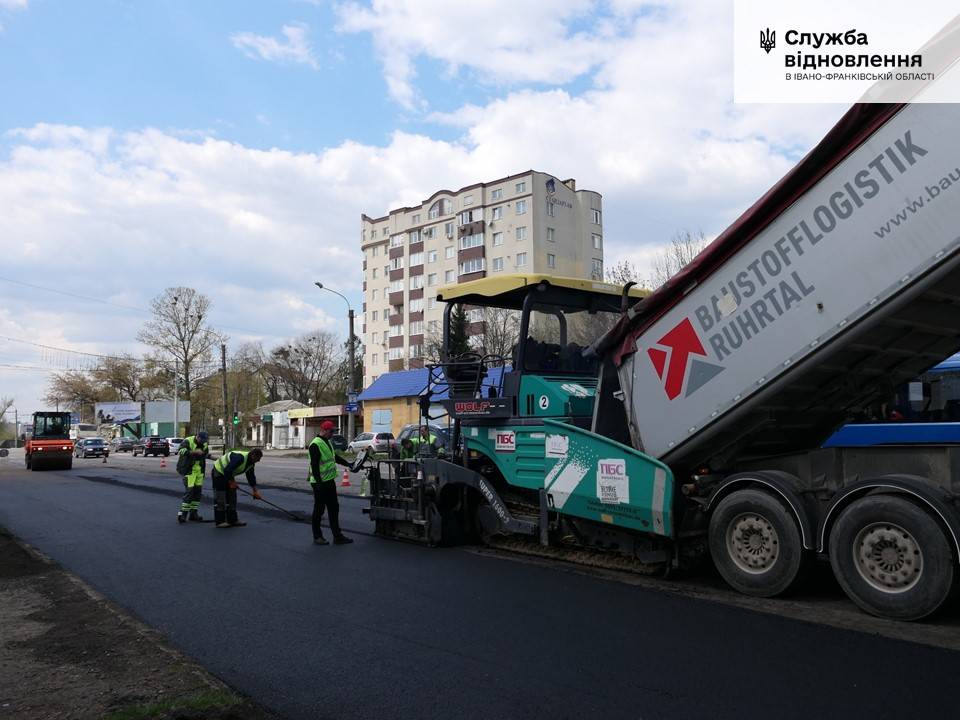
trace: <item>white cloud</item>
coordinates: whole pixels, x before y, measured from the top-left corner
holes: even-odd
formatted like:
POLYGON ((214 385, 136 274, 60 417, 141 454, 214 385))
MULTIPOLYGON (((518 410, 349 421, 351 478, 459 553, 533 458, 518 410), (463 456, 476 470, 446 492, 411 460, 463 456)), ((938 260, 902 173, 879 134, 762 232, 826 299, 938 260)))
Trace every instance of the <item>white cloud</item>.
POLYGON ((12 10, 25 9, 28 7, 28 0, 0 0, 0 9, 12 10))
POLYGON ((308 39, 309 29, 304 23, 292 23, 282 27, 281 32, 283 39, 246 32, 236 33, 230 37, 232 44, 250 58, 282 63, 304 64, 314 69, 319 69, 319 65, 308 39))
POLYGON ((617 45, 615 25, 592 20, 598 4, 590 0, 556 0, 548 4, 537 0, 487 0, 481 3, 455 4, 440 0, 375 0, 369 8, 351 1, 337 7, 342 32, 370 32, 381 60, 391 96, 407 108, 415 107, 419 99, 414 86, 416 59, 421 56, 441 61, 452 75, 463 66, 475 71, 483 81, 494 84, 538 83, 561 84, 581 76, 612 55, 617 45), (578 29, 581 23, 588 29, 578 29))

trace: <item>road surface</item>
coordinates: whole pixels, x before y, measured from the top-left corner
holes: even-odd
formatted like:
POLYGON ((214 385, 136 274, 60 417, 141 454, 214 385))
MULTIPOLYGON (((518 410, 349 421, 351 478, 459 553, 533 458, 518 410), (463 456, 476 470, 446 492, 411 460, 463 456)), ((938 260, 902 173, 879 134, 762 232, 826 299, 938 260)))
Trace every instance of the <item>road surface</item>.
MULTIPOLYGON (((955 613, 936 626, 903 625, 865 618, 827 590, 828 625, 782 616, 819 617, 814 602, 745 600, 709 586, 648 580, 629 582, 620 577, 572 570, 562 563, 529 562, 463 548, 433 550, 372 537, 359 499, 344 499, 343 526, 357 542, 347 547, 311 545, 309 526, 245 500, 239 512, 249 527, 219 531, 208 524, 177 525, 177 479, 86 459, 65 472, 25 472, 15 456, 0 463, 0 523, 166 635, 171 642, 239 690, 288 718, 584 718, 691 718, 942 717, 952 714, 952 692, 960 655, 950 649, 895 639, 899 635, 960 648, 955 613), (835 627, 850 622, 868 633, 835 627)), ((263 494, 286 509, 308 511, 311 496, 297 490, 267 487, 263 494)))

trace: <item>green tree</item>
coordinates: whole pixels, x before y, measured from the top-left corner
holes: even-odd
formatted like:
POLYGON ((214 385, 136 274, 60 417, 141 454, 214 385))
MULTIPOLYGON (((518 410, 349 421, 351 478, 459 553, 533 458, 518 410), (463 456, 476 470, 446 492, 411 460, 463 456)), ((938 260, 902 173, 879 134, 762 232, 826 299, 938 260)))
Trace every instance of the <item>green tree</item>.
POLYGON ((454 306, 451 312, 450 323, 450 328, 447 352, 447 357, 455 357, 473 351, 469 341, 468 328, 469 322, 466 307, 461 303, 454 306))

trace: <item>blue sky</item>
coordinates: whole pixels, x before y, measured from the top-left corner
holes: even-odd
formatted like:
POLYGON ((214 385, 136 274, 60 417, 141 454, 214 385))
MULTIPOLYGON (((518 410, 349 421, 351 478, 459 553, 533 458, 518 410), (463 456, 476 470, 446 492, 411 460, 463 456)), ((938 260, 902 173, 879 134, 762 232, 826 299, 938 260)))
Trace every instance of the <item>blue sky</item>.
MULTIPOLYGON (((0 279, 0 335, 95 353, 143 352, 134 338, 142 313, 116 306, 143 308, 166 287, 187 284, 212 297, 216 324, 230 329, 231 343, 258 340, 267 347, 315 328, 346 333, 340 298, 318 293, 312 282, 327 281, 360 305, 359 216, 419 202, 439 188, 455 188, 534 167, 603 193, 606 265, 625 259, 644 268, 677 230, 718 234, 814 144, 842 111, 828 106, 737 106, 732 103, 731 46, 732 6, 726 1, 652 2, 637 0, 492 0, 462 7, 438 0, 217 2, 0 0, 0 243, 5 254, 1 277, 100 298, 111 305, 46 294, 0 279), (186 253, 194 260, 187 266, 173 262, 186 253)), ((22 413, 42 405, 44 373, 3 368, 3 364, 44 365, 35 349, 0 339, 0 395, 16 396, 22 413)))

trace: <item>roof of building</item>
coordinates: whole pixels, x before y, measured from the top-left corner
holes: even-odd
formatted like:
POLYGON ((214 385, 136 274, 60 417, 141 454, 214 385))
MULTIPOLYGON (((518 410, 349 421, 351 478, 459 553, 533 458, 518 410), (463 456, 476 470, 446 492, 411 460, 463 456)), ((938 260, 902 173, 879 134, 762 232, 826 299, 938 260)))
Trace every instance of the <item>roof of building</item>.
MULTIPOLYGON (((410 397, 418 397, 427 391, 430 370, 426 368, 417 369, 387 373, 379 376, 372 384, 359 395, 359 401, 365 401, 410 397)), ((435 371, 433 400, 442 400, 447 398, 447 389, 444 383, 442 372, 435 371)), ((489 368, 483 383, 484 387, 499 385, 501 376, 505 368, 499 367, 489 368)))
POLYGON ((258 407, 253 411, 257 414, 267 414, 275 412, 281 412, 293 409, 303 408, 308 406, 294 400, 280 400, 258 407))
MULTIPOLYGON (((520 308, 530 288, 542 284, 553 287, 596 295, 598 293, 618 297, 622 294, 623 285, 582 278, 575 278, 541 274, 498 274, 490 277, 441 287, 437 295, 438 299, 445 302, 458 301, 470 304, 488 304, 491 299, 496 299, 497 306, 520 308)), ((629 292, 632 298, 641 299, 648 295, 649 291, 634 286, 629 292)))

